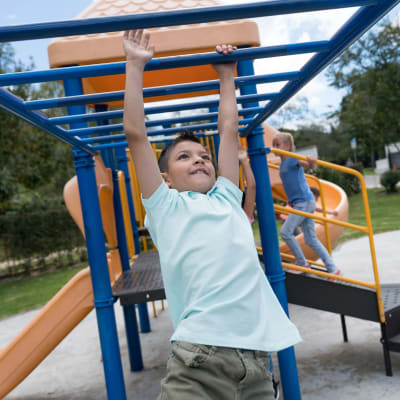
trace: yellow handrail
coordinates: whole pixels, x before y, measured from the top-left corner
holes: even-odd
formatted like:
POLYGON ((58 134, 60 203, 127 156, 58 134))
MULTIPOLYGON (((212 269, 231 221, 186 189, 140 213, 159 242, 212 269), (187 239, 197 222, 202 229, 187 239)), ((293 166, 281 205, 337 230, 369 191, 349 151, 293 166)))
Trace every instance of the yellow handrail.
MULTIPOLYGON (((377 300, 381 323, 385 322, 385 317, 383 305, 381 288, 377 263, 376 254, 373 236, 372 225, 367 192, 364 178, 360 172, 354 169, 338 165, 317 159, 316 164, 322 167, 329 168, 356 176, 360 180, 361 191, 366 221, 366 227, 356 225, 322 217, 307 213, 295 210, 290 210, 290 212, 323 221, 353 229, 366 233, 368 235, 370 248, 375 285, 369 286, 370 284, 364 282, 362 286, 370 287, 376 290, 377 300)), ((278 149, 270 149, 274 154, 286 156, 305 161, 308 161, 307 157, 293 153, 278 149)), ((328 273, 326 276, 331 276, 335 279, 355 283, 355 281, 348 278, 340 277, 328 273)), ((286 208, 277 205, 276 208, 282 212, 289 213, 286 208)), ((300 270, 304 270, 306 269, 290 264, 289 263, 291 269, 300 270)), ((312 273, 319 275, 322 273, 313 270, 312 273)), ((302 271, 310 273, 310 270, 302 271)))

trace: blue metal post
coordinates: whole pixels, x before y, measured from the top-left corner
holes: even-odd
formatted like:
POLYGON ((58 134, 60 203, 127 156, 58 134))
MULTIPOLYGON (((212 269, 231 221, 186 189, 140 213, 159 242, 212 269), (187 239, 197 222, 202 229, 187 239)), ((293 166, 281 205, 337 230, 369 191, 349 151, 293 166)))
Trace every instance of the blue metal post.
MULTIPOLYGON (((136 310, 134 305, 129 306, 123 306, 127 339, 131 370, 134 371, 139 371, 143 369, 143 362, 141 350, 140 339, 136 315, 136 310)), ((122 268, 124 272, 130 269, 129 258, 124 225, 120 194, 118 182, 118 170, 112 170, 114 202, 114 206, 118 244, 121 260, 122 268)))
MULTIPOLYGON (((248 150, 257 185, 256 190, 256 199, 259 224, 266 273, 273 289, 284 310, 288 313, 288 307, 285 283, 285 275, 282 269, 279 246, 270 182, 266 158, 265 146, 263 138, 263 130, 261 126, 257 126, 247 138, 248 150)), ((294 348, 291 347, 278 353, 280 372, 285 400, 297 400, 301 399, 294 348)), ((254 70, 252 61, 240 61, 238 64, 238 75, 254 75, 254 70)), ((241 94, 251 94, 257 92, 256 85, 241 88, 241 94)), ((258 104, 252 103, 243 105, 250 107, 258 106, 258 104)))
MULTIPOLYGON (((132 228, 134 239, 135 251, 136 255, 140 253, 139 235, 137 227, 132 194, 130 180, 131 180, 128 167, 128 160, 125 147, 115 149, 118 163, 118 168, 124 172, 125 182, 129 208, 132 228)), ((151 332, 149 316, 147 307, 147 303, 140 303, 138 305, 140 325, 142 333, 147 333, 151 332)))
POLYGON ((79 150, 74 152, 74 157, 79 186, 88 255, 91 274, 95 306, 103 361, 108 399, 119 400, 126 400, 126 396, 116 323, 113 305, 115 300, 112 295, 103 230, 94 169, 94 161, 91 155, 79 150))

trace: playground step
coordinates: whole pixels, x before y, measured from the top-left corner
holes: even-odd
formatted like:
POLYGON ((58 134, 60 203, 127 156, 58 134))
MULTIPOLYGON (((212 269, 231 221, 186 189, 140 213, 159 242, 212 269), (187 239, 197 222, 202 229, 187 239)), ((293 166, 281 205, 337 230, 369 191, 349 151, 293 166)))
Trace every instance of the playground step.
POLYGON ((119 297, 121 305, 127 305, 136 304, 158 300, 165 299, 165 295, 164 286, 161 274, 160 263, 158 253, 154 251, 141 253, 135 261, 132 269, 123 272, 114 285, 112 291, 114 297, 119 297))
POLYGON ((387 324, 387 334, 388 338, 392 338, 400 334, 400 283, 395 284, 387 284, 381 285, 382 291, 382 299, 384 307, 387 324))
POLYGON ((332 283, 324 279, 320 279, 307 275, 301 275, 286 273, 286 282, 288 301, 290 303, 296 304, 325 311, 333 312, 375 322, 379 322, 379 314, 377 305, 376 292, 371 289, 355 285, 339 282, 332 283))

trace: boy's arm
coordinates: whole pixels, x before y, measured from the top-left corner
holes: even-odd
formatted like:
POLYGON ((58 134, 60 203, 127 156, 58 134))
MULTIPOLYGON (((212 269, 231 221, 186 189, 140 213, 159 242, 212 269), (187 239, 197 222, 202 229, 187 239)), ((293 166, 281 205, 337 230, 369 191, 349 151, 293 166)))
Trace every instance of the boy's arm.
POLYGON ((246 179, 247 184, 245 200, 244 199, 243 209, 251 221, 254 217, 254 210, 256 194, 256 183, 254 175, 249 161, 247 157, 247 153, 244 148, 240 146, 238 156, 243 169, 243 172, 246 179))
POLYGON ((126 69, 126 82, 124 102, 123 124, 129 148, 131 153, 142 194, 144 198, 149 198, 162 182, 162 177, 151 145, 148 139, 144 120, 143 87, 143 73, 145 65, 150 61, 154 53, 154 48, 148 46, 149 40, 149 34, 144 35, 142 30, 128 31, 124 33, 124 50, 127 58, 126 69))
MULTIPOLYGON (((234 79, 236 65, 235 61, 228 63, 214 64, 213 67, 219 75, 220 81, 220 94, 218 120, 218 129, 220 137, 219 157, 218 166, 219 175, 231 180, 235 185, 239 184, 238 142, 238 117, 235 90, 234 79)), ((230 54, 235 48, 230 45, 220 45, 215 49, 222 54, 230 54)))

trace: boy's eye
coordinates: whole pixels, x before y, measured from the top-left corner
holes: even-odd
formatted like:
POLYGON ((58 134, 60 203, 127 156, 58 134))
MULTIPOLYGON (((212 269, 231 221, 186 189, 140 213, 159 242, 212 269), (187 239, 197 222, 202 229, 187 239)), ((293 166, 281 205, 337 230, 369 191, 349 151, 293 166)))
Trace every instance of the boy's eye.
POLYGON ((184 153, 182 155, 181 153, 178 157, 178 160, 184 159, 188 158, 188 155, 184 153))
POLYGON ((201 157, 205 160, 210 160, 210 156, 207 154, 206 154, 201 157))

